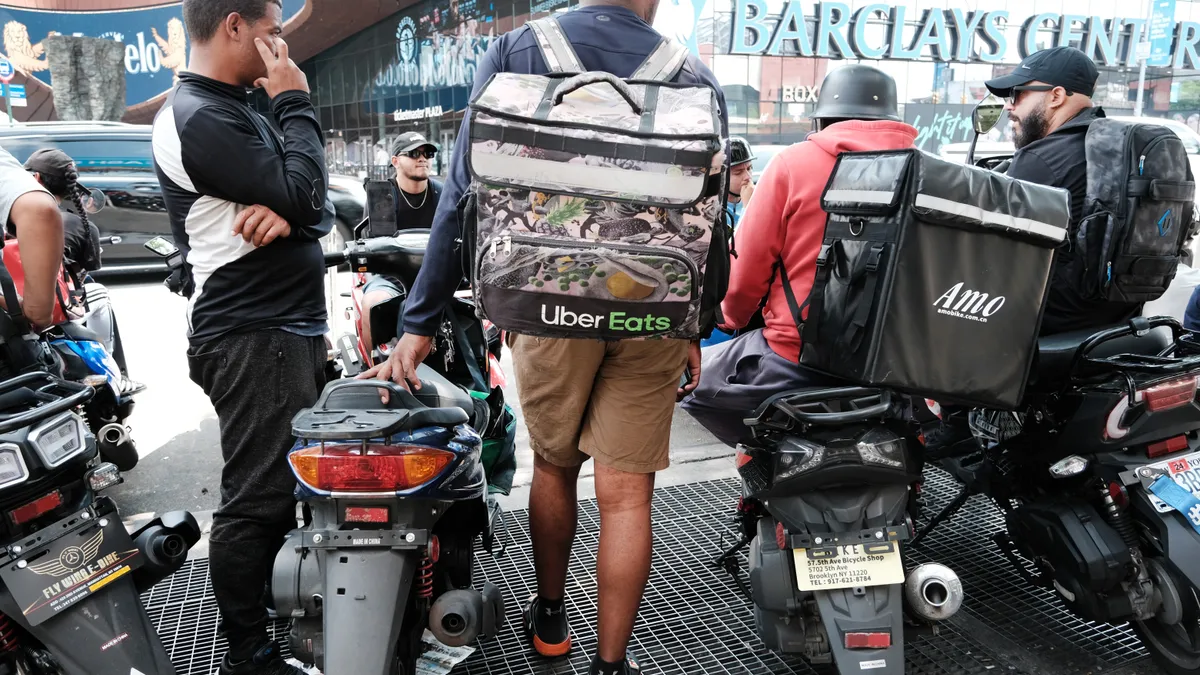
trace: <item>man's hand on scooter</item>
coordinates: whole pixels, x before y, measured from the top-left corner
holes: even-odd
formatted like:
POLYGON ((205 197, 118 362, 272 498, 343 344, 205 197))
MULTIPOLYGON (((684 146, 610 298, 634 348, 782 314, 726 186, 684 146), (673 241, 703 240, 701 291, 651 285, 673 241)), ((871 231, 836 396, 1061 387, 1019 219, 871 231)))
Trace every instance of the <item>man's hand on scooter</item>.
MULTIPOLYGON (((421 387, 416 368, 425 360, 432 348, 434 338, 405 333, 400 339, 386 361, 358 375, 356 379, 376 379, 393 381, 410 392, 421 387)), ((381 401, 385 404, 389 403, 390 397, 387 389, 380 389, 381 401)))
POLYGON ((685 374, 686 384, 681 384, 677 391, 677 401, 682 401, 682 399, 695 390, 698 385, 701 374, 701 363, 702 357, 700 343, 693 340, 688 347, 688 356, 685 374))
POLYGON ((240 235, 247 243, 251 243, 256 247, 262 247, 272 242, 277 238, 290 236, 290 226, 286 220, 265 206, 253 205, 244 209, 236 216, 233 231, 234 236, 240 235))

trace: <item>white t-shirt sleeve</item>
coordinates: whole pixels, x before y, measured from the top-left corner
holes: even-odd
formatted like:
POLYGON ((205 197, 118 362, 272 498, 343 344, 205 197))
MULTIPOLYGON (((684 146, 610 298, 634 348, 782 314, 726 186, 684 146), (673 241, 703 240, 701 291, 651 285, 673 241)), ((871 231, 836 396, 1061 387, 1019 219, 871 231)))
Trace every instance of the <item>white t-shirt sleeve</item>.
POLYGON ((23 195, 32 192, 39 191, 50 194, 7 150, 0 148, 0 229, 7 231, 8 222, 11 209, 16 200, 23 195))

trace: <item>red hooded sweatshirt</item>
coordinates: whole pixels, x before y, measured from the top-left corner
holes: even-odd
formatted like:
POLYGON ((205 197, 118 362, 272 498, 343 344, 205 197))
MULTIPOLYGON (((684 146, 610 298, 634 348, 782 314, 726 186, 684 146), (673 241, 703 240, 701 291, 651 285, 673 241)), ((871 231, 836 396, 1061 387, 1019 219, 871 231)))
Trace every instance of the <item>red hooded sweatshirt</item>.
POLYGON ((776 260, 782 257, 797 302, 803 306, 815 280, 816 263, 823 237, 827 214, 821 208, 820 199, 839 153, 850 151, 893 150, 911 147, 919 132, 908 124, 890 121, 847 121, 837 123, 782 151, 771 160, 734 233, 737 257, 732 260, 730 283, 722 308, 726 328, 742 328, 748 323, 764 295, 768 296, 764 310, 765 338, 775 353, 795 363, 799 363, 800 337, 783 292, 781 277, 771 274, 776 260))

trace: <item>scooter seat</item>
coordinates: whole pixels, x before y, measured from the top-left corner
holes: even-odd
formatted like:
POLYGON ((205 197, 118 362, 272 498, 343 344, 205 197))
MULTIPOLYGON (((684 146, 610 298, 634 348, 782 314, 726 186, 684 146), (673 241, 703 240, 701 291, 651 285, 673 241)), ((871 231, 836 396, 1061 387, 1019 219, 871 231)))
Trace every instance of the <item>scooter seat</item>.
POLYGON ((328 383, 314 407, 299 411, 292 421, 293 433, 297 437, 321 440, 336 440, 377 438, 430 426, 452 427, 468 423, 476 412, 474 401, 466 391, 450 382, 423 363, 417 368, 422 387, 410 393, 396 387, 390 388, 389 401, 385 406, 378 395, 378 382, 367 380, 338 380, 328 383))
MULTIPOLYGON (((1092 336, 1120 325, 1076 331, 1040 337, 1038 341, 1038 351, 1033 372, 1033 382, 1041 385, 1060 384, 1070 375, 1071 366, 1080 347, 1092 336)), ((1125 335, 1103 342, 1092 349, 1089 356, 1103 358, 1121 354, 1156 355, 1171 345, 1173 335, 1169 327, 1161 326, 1141 335, 1125 335)))
POLYGON ((58 326, 67 338, 76 341, 91 341, 103 344, 103 340, 100 335, 83 325, 73 321, 68 321, 58 326))

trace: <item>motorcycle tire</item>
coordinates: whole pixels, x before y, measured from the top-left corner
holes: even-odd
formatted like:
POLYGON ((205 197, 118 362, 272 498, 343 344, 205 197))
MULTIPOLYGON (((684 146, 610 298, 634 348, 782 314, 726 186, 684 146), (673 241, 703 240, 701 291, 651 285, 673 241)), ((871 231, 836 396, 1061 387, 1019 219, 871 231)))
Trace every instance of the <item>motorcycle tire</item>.
POLYGON ((1153 619, 1146 621, 1135 621, 1131 624, 1157 666, 1170 675, 1200 675, 1200 592, 1188 585, 1180 584, 1180 595, 1183 605, 1183 619, 1176 625, 1167 625, 1153 619))
POLYGON ((397 646, 395 661, 392 668, 391 675, 416 675, 416 664, 423 651, 422 639, 428 615, 426 611, 418 611, 414 603, 410 602, 402 626, 397 646))

